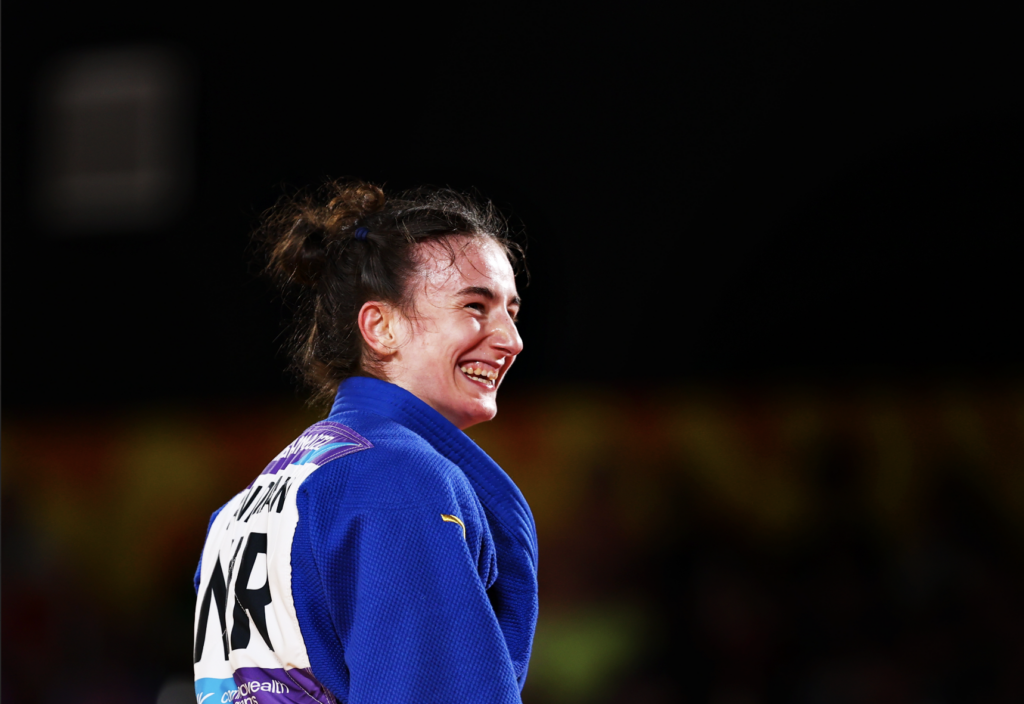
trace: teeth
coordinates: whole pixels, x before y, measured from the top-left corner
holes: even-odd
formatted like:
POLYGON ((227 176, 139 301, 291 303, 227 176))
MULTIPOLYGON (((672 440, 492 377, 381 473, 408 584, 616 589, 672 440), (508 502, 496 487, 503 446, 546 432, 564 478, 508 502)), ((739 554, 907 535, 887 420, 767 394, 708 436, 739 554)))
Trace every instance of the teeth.
POLYGON ((498 372, 492 370, 488 370, 481 367, 474 367, 470 365, 460 366, 460 370, 468 376, 470 376, 479 380, 486 380, 493 383, 498 377, 498 372))

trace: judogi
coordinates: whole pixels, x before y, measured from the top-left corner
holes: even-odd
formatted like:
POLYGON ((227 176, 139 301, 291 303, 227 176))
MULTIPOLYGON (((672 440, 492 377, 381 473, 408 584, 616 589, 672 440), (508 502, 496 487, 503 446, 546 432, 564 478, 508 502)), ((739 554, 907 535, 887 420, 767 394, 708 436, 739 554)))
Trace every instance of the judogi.
POLYGON ((196 577, 195 680, 198 704, 247 704, 275 702, 454 704, 520 702, 537 618, 537 539, 532 513, 516 485, 473 441, 432 408, 402 388, 373 378, 355 377, 343 382, 328 419, 310 427, 276 457, 252 483, 213 515, 196 577))

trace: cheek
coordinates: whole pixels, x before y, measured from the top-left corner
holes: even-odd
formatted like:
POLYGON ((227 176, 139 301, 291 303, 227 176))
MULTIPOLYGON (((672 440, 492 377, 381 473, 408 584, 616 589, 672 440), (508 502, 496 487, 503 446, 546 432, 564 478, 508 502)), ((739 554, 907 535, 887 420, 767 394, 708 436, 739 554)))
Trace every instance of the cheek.
POLYGON ((482 326, 478 320, 468 320, 453 325, 446 330, 444 346, 448 354, 456 359, 466 354, 478 345, 482 336, 482 326))

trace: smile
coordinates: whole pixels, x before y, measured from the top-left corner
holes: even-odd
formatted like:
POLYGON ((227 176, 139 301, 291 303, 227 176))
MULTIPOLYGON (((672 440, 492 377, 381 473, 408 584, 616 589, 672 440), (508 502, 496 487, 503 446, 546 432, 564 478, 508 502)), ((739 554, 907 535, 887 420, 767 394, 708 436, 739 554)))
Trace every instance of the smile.
POLYGON ((465 365, 460 367, 461 372, 468 378, 489 388, 494 388, 497 379, 499 375, 497 371, 487 369, 480 365, 471 365, 465 365))

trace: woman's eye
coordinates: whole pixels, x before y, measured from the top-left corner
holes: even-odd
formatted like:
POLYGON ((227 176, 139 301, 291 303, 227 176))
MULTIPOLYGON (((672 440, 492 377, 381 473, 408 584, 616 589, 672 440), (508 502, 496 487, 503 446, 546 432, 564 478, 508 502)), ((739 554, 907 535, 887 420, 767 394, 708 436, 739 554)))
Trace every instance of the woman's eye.
POLYGON ((474 303, 469 303, 466 307, 474 309, 484 313, 485 309, 484 304, 477 302, 474 303))

